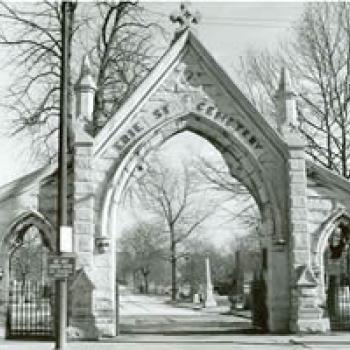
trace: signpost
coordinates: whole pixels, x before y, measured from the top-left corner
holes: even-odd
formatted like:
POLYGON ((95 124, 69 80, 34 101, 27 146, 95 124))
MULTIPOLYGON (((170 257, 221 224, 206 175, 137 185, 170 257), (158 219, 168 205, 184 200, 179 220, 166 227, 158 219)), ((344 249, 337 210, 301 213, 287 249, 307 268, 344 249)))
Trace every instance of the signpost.
POLYGON ((75 258, 74 254, 68 254, 56 255, 52 254, 48 256, 48 277, 53 279, 56 280, 64 280, 74 274, 75 268, 75 258))
MULTIPOLYGON (((63 236, 67 231, 68 220, 67 197, 68 182, 67 173, 68 149, 68 116, 70 109, 69 89, 70 67, 70 50, 73 14, 77 2, 64 0, 61 3, 61 56, 60 79, 60 109, 59 132, 58 172, 58 206, 56 246, 56 252, 58 257, 64 257, 65 253, 61 251, 61 248, 67 249, 64 243, 64 237, 60 237, 62 232, 63 236)), ((64 350, 66 346, 67 304, 67 283, 66 278, 59 277, 56 281, 56 301, 55 326, 56 329, 55 350, 64 350)), ((55 260, 51 266, 58 277, 58 272, 61 268, 60 277, 62 271, 68 271, 68 264, 55 260), (67 270, 62 268, 66 266, 67 270)))

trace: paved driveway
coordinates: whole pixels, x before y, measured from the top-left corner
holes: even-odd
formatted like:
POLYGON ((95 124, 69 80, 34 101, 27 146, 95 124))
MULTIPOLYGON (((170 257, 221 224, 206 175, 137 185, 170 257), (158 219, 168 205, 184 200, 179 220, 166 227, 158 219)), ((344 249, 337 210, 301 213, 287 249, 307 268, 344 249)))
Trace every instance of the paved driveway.
POLYGON ((190 308, 181 308, 174 305, 168 303, 170 297, 153 296, 133 294, 124 294, 120 296, 120 316, 143 315, 162 315, 193 316, 198 315, 199 311, 196 311, 190 308))
MULTIPOLYGON (((313 340, 289 336, 234 336, 212 336, 166 337, 159 337, 140 336, 129 338, 122 336, 119 338, 119 342, 80 342, 68 343, 65 350, 230 350, 290 350, 303 350, 301 349, 318 350, 328 349, 333 350, 346 350, 350 348, 350 338, 344 339, 336 337, 324 337, 320 336, 313 340)), ((0 342, 0 350, 50 350, 54 349, 54 343, 36 342, 20 342, 10 341, 0 342)))
POLYGON ((250 319, 224 314, 230 310, 228 306, 205 309, 194 309, 192 304, 173 304, 169 302, 169 296, 165 297, 133 294, 124 292, 120 297, 120 330, 122 334, 139 333, 158 334, 173 334, 222 333, 237 332, 238 329, 252 330, 250 319))

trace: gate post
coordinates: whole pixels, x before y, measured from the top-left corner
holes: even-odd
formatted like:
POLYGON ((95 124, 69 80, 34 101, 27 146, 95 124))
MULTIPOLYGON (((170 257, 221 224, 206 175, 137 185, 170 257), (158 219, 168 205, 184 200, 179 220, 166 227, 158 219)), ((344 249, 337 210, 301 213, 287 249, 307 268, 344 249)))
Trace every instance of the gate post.
POLYGON ((115 336, 116 331, 115 326, 115 277, 114 244, 109 242, 108 237, 98 237, 96 233, 96 226, 97 216, 95 212, 95 192, 94 185, 96 181, 95 174, 93 148, 94 140, 92 136, 93 132, 93 103, 96 86, 94 82, 88 57, 84 57, 80 76, 75 87, 77 105, 76 109, 77 115, 75 122, 74 165, 74 201, 73 208, 74 250, 77 256, 77 264, 80 270, 76 275, 70 290, 72 298, 70 312, 73 318, 69 321, 71 337, 90 339, 115 336))
POLYGON ((322 332, 327 329, 327 325, 320 309, 315 303, 311 301, 317 289, 317 282, 313 275, 311 268, 311 262, 310 239, 307 227, 307 183, 305 157, 305 150, 306 144, 298 129, 298 124, 296 106, 296 95, 291 87, 291 83, 288 71, 283 68, 281 73, 281 77, 277 97, 279 109, 278 129, 288 148, 288 157, 286 165, 286 176, 288 183, 288 242, 290 262, 291 291, 290 295, 291 299, 290 306, 290 330, 294 332, 322 332))
POLYGON ((71 318, 68 322, 70 336, 78 338, 96 338, 97 336, 93 312, 93 289, 91 286, 93 282, 94 242, 94 202, 93 179, 93 166, 92 162, 93 154, 93 139, 86 131, 86 127, 91 123, 93 102, 95 87, 91 74, 90 64, 87 55, 82 63, 81 73, 75 88, 77 106, 76 107, 76 116, 74 122, 73 197, 73 223, 74 251, 77 257, 77 267, 79 270, 70 286, 71 300, 69 313, 71 318))
POLYGON ((289 247, 290 253, 291 283, 291 309, 290 330, 294 332, 326 332, 329 328, 329 324, 323 316, 321 308, 315 303, 317 290, 317 281, 312 272, 311 265, 310 237, 307 226, 307 197, 306 193, 307 185, 305 159, 304 143, 298 135, 289 135, 288 139, 289 155, 288 164, 289 196, 288 200, 289 212, 289 247))

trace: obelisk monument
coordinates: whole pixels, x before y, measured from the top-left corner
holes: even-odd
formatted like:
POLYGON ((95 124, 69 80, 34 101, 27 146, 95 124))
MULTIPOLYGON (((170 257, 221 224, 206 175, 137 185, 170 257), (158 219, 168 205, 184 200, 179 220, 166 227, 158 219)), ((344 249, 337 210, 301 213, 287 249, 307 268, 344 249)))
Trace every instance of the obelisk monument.
POLYGON ((216 307, 217 305, 216 301, 213 294, 213 288, 211 279, 210 264, 208 256, 206 259, 206 290, 204 306, 207 308, 208 307, 216 307))

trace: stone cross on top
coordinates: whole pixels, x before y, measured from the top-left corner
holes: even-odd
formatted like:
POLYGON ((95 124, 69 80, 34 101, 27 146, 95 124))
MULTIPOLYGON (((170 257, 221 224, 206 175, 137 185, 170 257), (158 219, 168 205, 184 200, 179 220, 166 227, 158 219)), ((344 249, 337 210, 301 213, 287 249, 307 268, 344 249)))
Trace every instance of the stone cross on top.
POLYGON ((190 4, 188 3, 181 3, 180 8, 180 10, 175 12, 170 15, 170 20, 174 23, 179 23, 179 28, 177 28, 173 41, 174 42, 182 33, 188 29, 194 24, 198 24, 201 18, 200 12, 196 11, 193 13, 190 9, 190 4))

